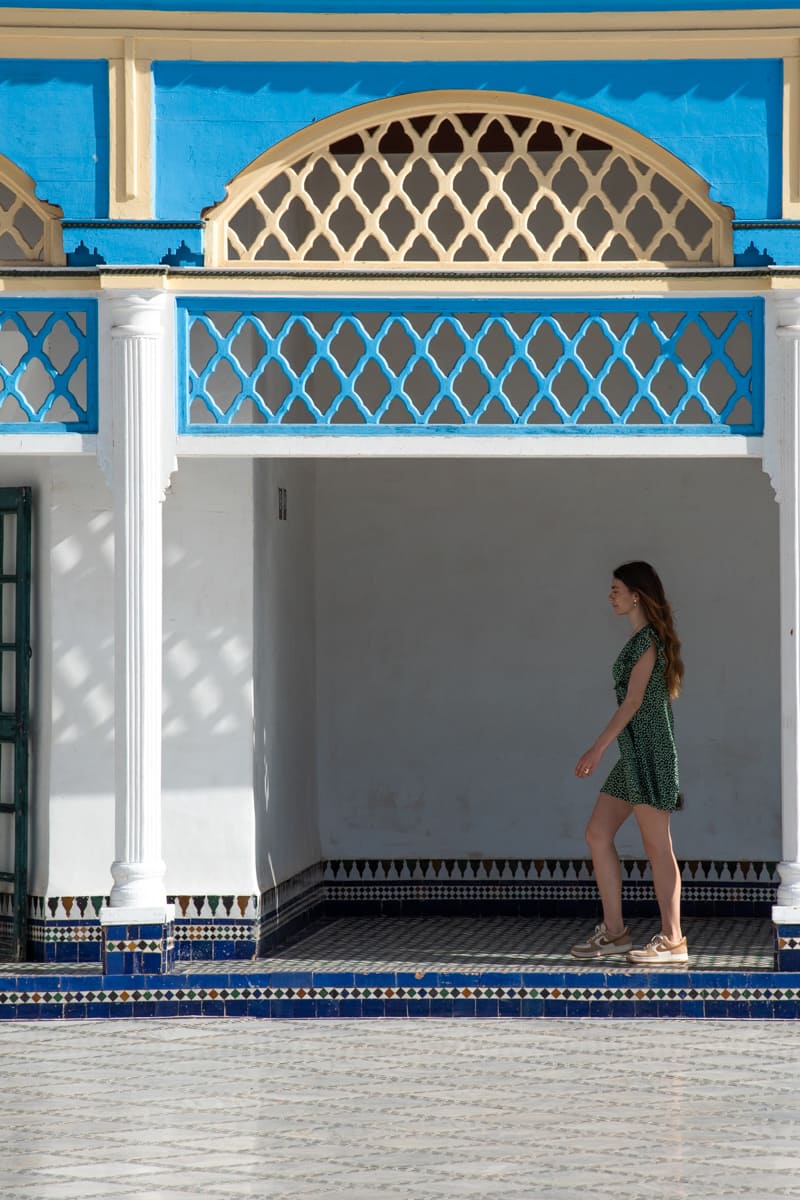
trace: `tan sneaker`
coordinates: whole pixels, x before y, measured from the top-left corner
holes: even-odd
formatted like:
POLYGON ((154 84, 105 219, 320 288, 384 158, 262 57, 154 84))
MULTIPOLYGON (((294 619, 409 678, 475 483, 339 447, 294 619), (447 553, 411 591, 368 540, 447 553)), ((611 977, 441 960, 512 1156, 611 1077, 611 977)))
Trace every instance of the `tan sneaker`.
POLYGON ((595 927, 594 933, 585 941, 572 946, 570 952, 573 957, 580 959, 595 959, 624 954, 631 950, 632 944, 628 928, 624 928, 620 934, 614 937, 609 934, 603 922, 595 927))
POLYGON ((677 943, 670 944, 662 932, 653 937, 643 948, 632 950, 627 954, 627 960, 632 963, 650 965, 659 965, 675 963, 687 963, 689 959, 687 941, 685 937, 677 943))

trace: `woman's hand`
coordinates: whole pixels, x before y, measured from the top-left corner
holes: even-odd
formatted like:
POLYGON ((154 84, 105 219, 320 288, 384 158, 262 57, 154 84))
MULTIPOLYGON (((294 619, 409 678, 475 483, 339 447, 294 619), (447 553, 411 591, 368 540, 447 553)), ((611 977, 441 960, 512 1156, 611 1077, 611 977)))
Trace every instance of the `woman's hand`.
POLYGON ((603 751, 595 745, 581 757, 576 766, 575 771, 576 776, 580 778, 588 778, 593 774, 595 769, 599 764, 602 757, 603 751))

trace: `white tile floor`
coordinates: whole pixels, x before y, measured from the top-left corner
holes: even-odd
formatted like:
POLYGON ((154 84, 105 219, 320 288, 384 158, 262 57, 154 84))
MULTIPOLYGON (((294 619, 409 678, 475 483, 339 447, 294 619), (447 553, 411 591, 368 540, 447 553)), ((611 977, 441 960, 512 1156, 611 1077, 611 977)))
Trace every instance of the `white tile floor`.
POLYGON ((12 1023, 0 1026, 1 1105, 0 1192, 3 1200, 395 1200, 583 1200, 765 1200, 800 1197, 798 1029, 791 1022, 485 1021, 230 1022, 169 1020, 140 1022, 12 1023))

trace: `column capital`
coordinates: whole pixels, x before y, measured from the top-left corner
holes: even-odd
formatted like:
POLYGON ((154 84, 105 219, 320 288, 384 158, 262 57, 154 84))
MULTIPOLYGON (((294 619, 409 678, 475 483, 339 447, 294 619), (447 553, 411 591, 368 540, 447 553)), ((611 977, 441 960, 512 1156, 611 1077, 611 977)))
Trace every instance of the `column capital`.
POLYGON ((776 331, 779 336, 800 339, 800 294, 779 294, 775 297, 776 331))
POLYGON ((110 331, 113 338, 159 337, 165 335, 165 318, 170 306, 171 297, 163 291, 150 291, 139 290, 131 292, 107 292, 110 315, 110 331))
POLYGON ((159 499, 164 499, 172 474, 177 470, 174 392, 175 335, 174 298, 163 290, 136 289, 132 290, 114 289, 103 292, 102 302, 105 308, 105 324, 110 336, 110 353, 105 385, 101 390, 101 417, 97 450, 98 462, 112 491, 119 489, 124 455, 127 451, 122 435, 128 409, 134 404, 142 411, 154 409, 154 419, 148 423, 149 436, 157 441, 157 484, 159 499))

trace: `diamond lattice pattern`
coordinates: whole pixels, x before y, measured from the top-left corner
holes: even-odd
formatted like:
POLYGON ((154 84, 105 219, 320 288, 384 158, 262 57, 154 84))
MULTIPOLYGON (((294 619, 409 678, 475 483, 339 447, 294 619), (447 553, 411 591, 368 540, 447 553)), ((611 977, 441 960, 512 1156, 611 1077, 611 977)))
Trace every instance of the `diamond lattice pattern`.
POLYGON ((188 387, 184 403, 183 427, 324 427, 345 425, 366 432, 377 427, 543 428, 606 427, 610 432, 646 426, 760 433, 760 370, 754 362, 754 347, 760 344, 760 311, 754 301, 726 301, 718 307, 644 303, 609 311, 564 306, 556 311, 317 311, 212 310, 202 301, 183 300, 189 349, 188 387))
POLYGON ((76 431, 93 432, 96 428, 96 402, 94 372, 95 338, 93 310, 73 308, 54 311, 0 307, 0 429, 10 426, 60 426, 76 431))
POLYGON ((457 265, 655 262, 667 264, 713 262, 714 224, 709 215, 654 166, 581 130, 533 116, 463 112, 396 118, 349 135, 276 171, 246 196, 224 225, 227 262, 457 265))

